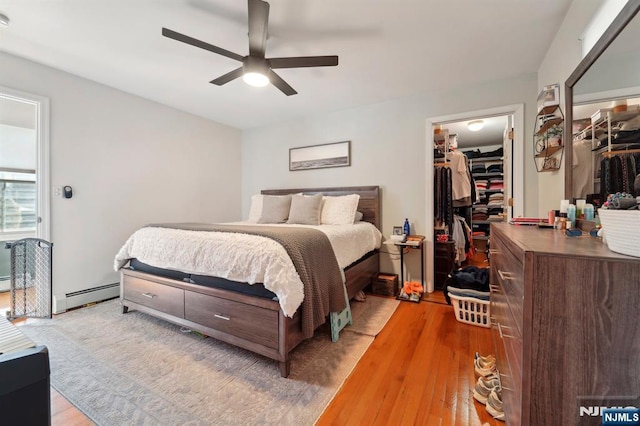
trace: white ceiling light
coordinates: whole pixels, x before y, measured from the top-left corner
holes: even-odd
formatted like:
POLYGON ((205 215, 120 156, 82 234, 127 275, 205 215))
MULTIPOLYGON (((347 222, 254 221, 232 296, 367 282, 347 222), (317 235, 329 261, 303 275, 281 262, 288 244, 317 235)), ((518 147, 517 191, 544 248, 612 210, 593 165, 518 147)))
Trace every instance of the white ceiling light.
POLYGON ((261 73, 255 72, 248 72, 243 74, 243 80, 248 84, 255 87, 263 87, 269 84, 270 80, 267 76, 261 73))
POLYGON ((10 22, 10 21, 9 17, 4 14, 0 13, 0 27, 8 27, 10 22))
POLYGON ((482 120, 472 120, 474 121, 470 121, 467 125, 469 130, 472 131, 477 131, 481 130, 484 126, 484 121, 482 120))
POLYGON ((265 59, 248 56, 244 58, 242 70, 243 74, 243 80, 248 84, 255 87, 263 87, 269 84, 270 80, 268 76, 269 68, 265 59))

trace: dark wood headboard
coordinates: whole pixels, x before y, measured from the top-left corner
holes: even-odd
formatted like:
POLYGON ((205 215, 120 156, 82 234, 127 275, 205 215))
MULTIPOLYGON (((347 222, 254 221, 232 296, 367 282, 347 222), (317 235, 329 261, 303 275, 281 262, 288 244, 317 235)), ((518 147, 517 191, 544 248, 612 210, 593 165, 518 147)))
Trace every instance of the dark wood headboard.
POLYGON ((276 189, 262 190, 260 194, 267 195, 282 195, 300 193, 311 195, 321 193, 327 196, 337 196, 353 194, 360 194, 358 210, 363 213, 363 220, 371 223, 379 229, 381 229, 380 189, 378 186, 359 186, 356 187, 310 188, 294 189, 276 189))

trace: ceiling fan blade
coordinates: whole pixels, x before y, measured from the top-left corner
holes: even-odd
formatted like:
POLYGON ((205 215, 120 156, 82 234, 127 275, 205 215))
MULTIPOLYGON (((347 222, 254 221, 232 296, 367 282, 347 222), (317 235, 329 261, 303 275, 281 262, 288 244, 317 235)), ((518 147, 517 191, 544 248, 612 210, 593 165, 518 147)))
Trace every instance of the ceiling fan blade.
POLYGON ((206 50, 216 53, 229 58, 237 60, 242 62, 244 58, 237 54, 194 38, 163 27, 162 30, 162 35, 169 38, 206 50))
POLYGON ((268 75, 271 83, 288 96, 297 94, 297 91, 295 90, 279 76, 271 70, 269 70, 268 75))
POLYGON ((215 84, 219 86, 221 86, 243 75, 243 67, 240 67, 211 81, 210 82, 210 83, 215 84))
POLYGON ((260 0, 248 0, 248 31, 250 56, 264 58, 265 56, 269 10, 269 5, 267 2, 260 0))
POLYGON ((271 58, 267 60, 271 68, 277 69, 280 68, 290 68, 313 67, 334 66, 338 66, 338 56, 332 55, 334 56, 321 56, 297 57, 271 58))

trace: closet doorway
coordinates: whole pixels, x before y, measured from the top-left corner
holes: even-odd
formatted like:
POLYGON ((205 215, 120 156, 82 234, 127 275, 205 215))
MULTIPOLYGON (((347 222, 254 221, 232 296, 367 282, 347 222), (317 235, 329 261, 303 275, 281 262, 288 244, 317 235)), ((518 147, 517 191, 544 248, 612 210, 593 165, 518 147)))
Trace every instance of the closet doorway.
POLYGON ((464 264, 469 248, 473 247, 484 255, 489 235, 490 221, 506 221, 523 213, 523 198, 514 194, 523 194, 523 104, 434 118, 427 120, 427 204, 426 208, 427 240, 427 276, 431 278, 427 285, 427 291, 439 291, 448 272, 447 267, 464 264), (437 234, 448 234, 451 241, 455 230, 457 242, 437 243, 437 234), (454 252, 455 262, 448 264, 440 259, 443 253, 454 252), (468 165, 469 173, 461 173, 458 166, 451 166, 455 163, 468 165), (451 198, 446 197, 447 189, 441 185, 450 185, 451 198), (467 226, 469 230, 466 247, 464 243, 467 226))

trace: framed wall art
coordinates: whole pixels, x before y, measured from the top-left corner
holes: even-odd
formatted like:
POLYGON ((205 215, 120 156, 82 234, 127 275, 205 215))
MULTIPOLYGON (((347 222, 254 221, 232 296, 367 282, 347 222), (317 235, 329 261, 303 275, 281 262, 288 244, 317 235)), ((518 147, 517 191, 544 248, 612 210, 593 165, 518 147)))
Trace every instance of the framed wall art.
POLYGON ((294 171, 333 167, 341 167, 350 166, 350 141, 345 141, 333 143, 294 148, 290 148, 289 153, 289 170, 294 171))

